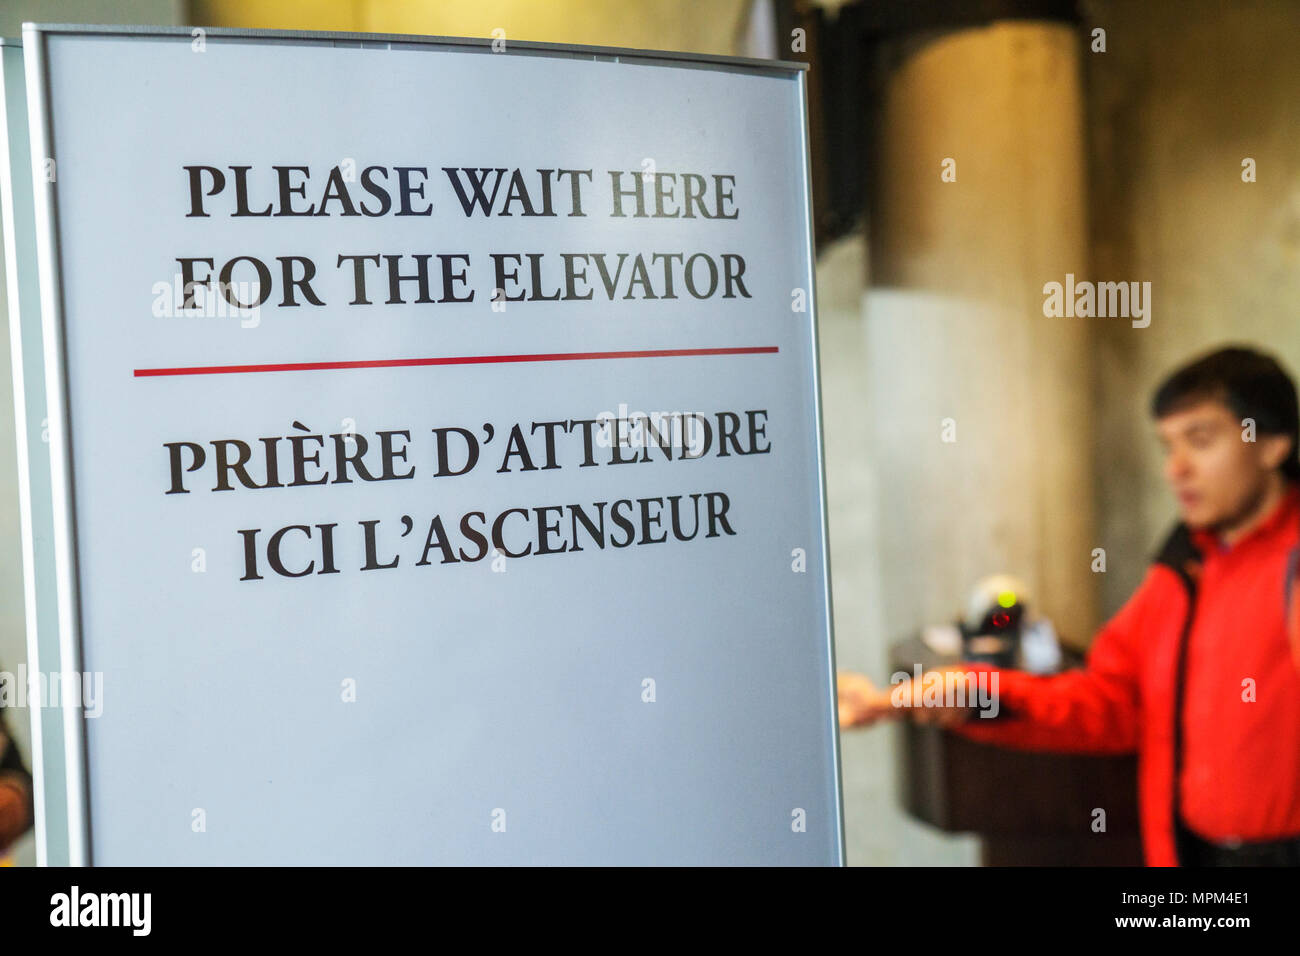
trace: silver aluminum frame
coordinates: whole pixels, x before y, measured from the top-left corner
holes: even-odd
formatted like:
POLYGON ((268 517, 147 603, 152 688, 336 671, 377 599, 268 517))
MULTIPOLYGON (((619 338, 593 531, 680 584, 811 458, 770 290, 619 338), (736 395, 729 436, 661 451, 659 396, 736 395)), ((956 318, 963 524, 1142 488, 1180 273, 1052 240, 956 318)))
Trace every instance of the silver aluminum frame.
MULTIPOLYGON (((35 206, 50 437, 61 670, 82 672, 79 589, 66 360, 56 190, 40 173, 46 159, 55 159, 45 44, 49 35, 89 35, 142 38, 193 37, 200 28, 206 38, 356 46, 398 45, 491 54, 493 39, 482 38, 196 27, 124 26, 24 23, 23 30, 35 206)), ((506 40, 505 54, 639 62, 651 65, 722 70, 763 75, 790 74, 799 87, 803 173, 802 194, 806 210, 805 237, 818 477, 823 549, 823 591, 826 610, 829 708, 826 718, 831 722, 838 865, 846 864, 840 739, 838 725, 820 362, 815 295, 815 269, 806 63, 682 52, 506 40)), ((92 865, 88 768, 84 729, 78 708, 62 708, 67 771, 69 856, 71 865, 92 865)))
MULTIPOLYGON (((16 219, 15 169, 26 171, 29 158, 25 156, 15 165, 14 144, 10 137, 10 98, 17 93, 9 89, 8 63, 0 65, 0 92, 5 114, 0 126, 0 216, 3 220, 3 236, 6 264, 7 309, 10 334, 10 353, 14 408, 21 551, 28 673, 41 667, 39 645, 37 578, 34 538, 29 442, 28 387, 24 366, 24 331, 21 272, 18 250, 19 228, 16 219)), ((47 865, 48 851, 45 800, 43 709, 40 702, 33 706, 29 698, 28 706, 33 788, 35 850, 38 867, 47 865)), ((22 41, 0 37, 0 57, 22 57, 22 41)), ((24 108, 22 120, 25 129, 26 117, 24 108)))
MULTIPOLYGON (((70 424, 67 412, 62 297, 58 251, 57 218, 53 183, 46 182, 43 173, 45 158, 53 157, 45 59, 44 39, 24 25, 24 58, 34 199, 37 263, 41 293, 41 310, 50 452, 57 607, 57 624, 60 673, 81 673, 79 588, 76 564, 75 516, 70 457, 70 424)), ((61 707, 66 780, 68 852, 69 866, 89 865, 89 800, 83 729, 78 708, 61 707)))

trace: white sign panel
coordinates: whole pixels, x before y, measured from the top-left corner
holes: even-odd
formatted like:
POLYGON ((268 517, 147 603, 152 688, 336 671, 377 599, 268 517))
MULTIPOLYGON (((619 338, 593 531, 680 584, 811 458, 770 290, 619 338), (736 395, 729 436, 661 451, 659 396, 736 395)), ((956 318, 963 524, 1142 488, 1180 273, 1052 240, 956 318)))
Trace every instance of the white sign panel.
POLYGON ((65 664, 103 678, 98 714, 85 719, 81 857, 97 864, 842 863, 802 75, 796 67, 623 51, 385 37, 29 28, 25 37, 42 271, 65 664))

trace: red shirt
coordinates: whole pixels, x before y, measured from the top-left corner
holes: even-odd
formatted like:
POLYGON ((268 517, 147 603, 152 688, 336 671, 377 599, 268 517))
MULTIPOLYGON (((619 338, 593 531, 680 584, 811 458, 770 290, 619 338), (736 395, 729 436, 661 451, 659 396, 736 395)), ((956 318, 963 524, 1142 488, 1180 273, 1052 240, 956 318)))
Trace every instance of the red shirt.
MULTIPOLYGON (((1136 751, 1139 758, 1139 807, 1146 859, 1149 865, 1175 865, 1174 816, 1208 839, 1264 840, 1300 835, 1300 628, 1288 632, 1286 587, 1290 557, 1300 546, 1300 487, 1292 484, 1277 509, 1228 549, 1210 534, 1177 527, 1134 595, 1094 638, 1085 667, 1049 677, 1002 669, 999 676, 1000 719, 971 718, 957 730, 972 739, 1022 748, 1064 752, 1119 753, 1136 751)), ((1298 622, 1298 592, 1290 609, 1298 622)))

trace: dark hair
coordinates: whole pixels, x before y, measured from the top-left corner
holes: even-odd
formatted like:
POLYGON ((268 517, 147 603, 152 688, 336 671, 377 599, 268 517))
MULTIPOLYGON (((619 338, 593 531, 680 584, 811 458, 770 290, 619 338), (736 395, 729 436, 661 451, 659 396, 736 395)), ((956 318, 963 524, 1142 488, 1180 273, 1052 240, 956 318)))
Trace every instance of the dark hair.
POLYGON ((1154 417, 1161 418, 1204 400, 1217 400, 1227 406, 1238 419, 1252 418, 1258 433, 1289 436, 1292 440, 1290 452, 1280 469, 1288 479, 1300 479, 1300 414, 1294 382, 1274 358, 1248 348, 1232 347, 1210 353, 1175 371, 1159 387, 1153 396, 1151 408, 1154 417))

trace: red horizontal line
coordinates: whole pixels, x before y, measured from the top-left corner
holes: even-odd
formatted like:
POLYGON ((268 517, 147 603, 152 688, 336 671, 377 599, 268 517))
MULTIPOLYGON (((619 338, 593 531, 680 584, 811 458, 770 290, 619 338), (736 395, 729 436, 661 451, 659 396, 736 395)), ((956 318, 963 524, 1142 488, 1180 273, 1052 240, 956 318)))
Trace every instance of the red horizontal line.
POLYGON ((134 377, 143 377, 297 371, 409 367, 424 366, 611 359, 761 354, 778 353, 778 347, 755 347, 647 350, 476 356, 457 356, 430 358, 242 365, 134 369, 134 377))

